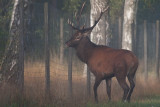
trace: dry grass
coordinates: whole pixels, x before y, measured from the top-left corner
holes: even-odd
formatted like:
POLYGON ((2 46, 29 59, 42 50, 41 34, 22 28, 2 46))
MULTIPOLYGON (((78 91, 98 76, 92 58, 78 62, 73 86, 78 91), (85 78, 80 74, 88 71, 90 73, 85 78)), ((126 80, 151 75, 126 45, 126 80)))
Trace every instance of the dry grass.
MULTIPOLYGON (((26 101, 31 102, 33 102, 33 104, 37 104, 40 106, 48 105, 67 106, 80 106, 85 105, 89 102, 94 102, 93 92, 92 87, 91 90, 91 98, 87 97, 87 91, 86 93, 87 88, 86 83, 86 78, 82 75, 83 68, 82 70, 83 64, 79 62, 75 63, 73 63, 73 93, 72 100, 68 95, 68 73, 67 62, 64 62, 64 64, 60 64, 58 59, 54 60, 51 60, 51 69, 50 67, 51 74, 50 72, 51 78, 51 90, 50 97, 49 99, 45 97, 45 76, 44 67, 45 67, 43 62, 25 62, 25 88, 23 100, 22 99, 20 100, 22 104, 23 105, 26 101)), ((141 101, 148 97, 158 95, 160 96, 160 87, 159 80, 155 80, 155 75, 152 73, 148 74, 150 75, 148 80, 145 80, 142 73, 140 71, 142 70, 138 70, 136 80, 136 86, 132 96, 132 102, 140 100, 141 101)), ((6 89, 2 90, 0 94, 1 94, 0 101, 4 103, 4 104, 9 103, 16 101, 19 101, 19 97, 20 95, 14 94, 18 92, 12 88, 8 87, 6 89)), ((113 78, 112 85, 112 100, 115 101, 120 101, 122 96, 123 92, 116 80, 117 79, 113 78)), ((98 93, 100 102, 106 102, 108 98, 106 93, 105 82, 103 81, 98 89, 98 93)), ((94 79, 92 79, 92 86, 90 86, 93 87, 94 79)))
MULTIPOLYGON (((35 98, 33 99, 37 99, 37 101, 40 102, 44 103, 43 100, 45 91, 45 80, 44 63, 40 62, 36 62, 33 64, 29 63, 25 63, 25 92, 28 98, 33 97, 35 98), (38 100, 42 100, 40 101, 38 101, 38 100)), ((60 102, 70 103, 70 100, 68 96, 68 70, 66 62, 64 64, 60 64, 58 60, 51 61, 50 73, 51 79, 51 94, 52 98, 57 102, 55 103, 61 104, 60 102)), ((76 101, 78 103, 85 103, 86 99, 87 99, 86 92, 86 78, 82 76, 82 69, 80 72, 79 67, 73 67, 73 78, 72 76, 73 84, 73 99, 76 105, 76 101), (82 99, 84 100, 81 100, 82 99)), ((84 66, 79 62, 80 66, 84 66)), ((75 63, 72 64, 75 65, 75 63)))

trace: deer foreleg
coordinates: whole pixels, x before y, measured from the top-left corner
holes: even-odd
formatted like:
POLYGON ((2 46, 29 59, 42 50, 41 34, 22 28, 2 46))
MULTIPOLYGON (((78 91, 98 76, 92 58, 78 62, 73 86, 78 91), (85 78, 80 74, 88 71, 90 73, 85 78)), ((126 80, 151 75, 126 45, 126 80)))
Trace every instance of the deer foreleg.
POLYGON ((107 79, 106 80, 106 87, 108 96, 109 102, 111 99, 111 78, 107 79))
POLYGON ((100 84, 102 80, 97 78, 95 80, 94 88, 93 86, 94 92, 94 94, 96 103, 98 103, 98 100, 97 89, 100 84))

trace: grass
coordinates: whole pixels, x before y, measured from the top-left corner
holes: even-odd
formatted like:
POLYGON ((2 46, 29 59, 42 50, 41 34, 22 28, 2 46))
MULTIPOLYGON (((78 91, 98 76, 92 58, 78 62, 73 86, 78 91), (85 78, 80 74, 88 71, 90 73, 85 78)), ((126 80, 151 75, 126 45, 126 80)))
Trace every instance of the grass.
POLYGON ((116 102, 112 101, 107 103, 106 102, 102 102, 98 104, 96 104, 92 102, 88 102, 86 106, 87 107, 160 107, 160 96, 147 96, 142 99, 133 101, 130 102, 130 103, 118 101, 116 102))
MULTIPOLYGON (((12 86, 9 86, 0 91, 0 107, 160 107, 160 87, 159 80, 156 80, 154 75, 149 73, 150 77, 147 81, 143 78, 143 77, 138 71, 135 89, 131 98, 131 102, 129 103, 125 103, 121 102, 121 99, 123 92, 116 79, 114 78, 113 77, 112 86, 112 100, 111 102, 107 102, 107 96, 106 91, 105 82, 102 82, 98 89, 98 97, 100 102, 97 105, 94 101, 94 97, 92 88, 91 89, 91 98, 87 97, 86 81, 86 77, 83 77, 82 74, 83 69, 80 68, 84 67, 82 63, 77 63, 79 64, 73 62, 73 79, 72 77, 73 83, 73 93, 72 98, 71 100, 68 96, 68 81, 67 62, 64 63, 66 64, 60 64, 58 60, 55 61, 51 60, 51 91, 49 99, 45 97, 45 80, 44 63, 42 62, 30 62, 30 61, 25 63, 25 73, 24 94, 23 96, 18 93, 12 86)), ((93 87, 94 82, 93 78, 91 82, 91 87, 93 87)))
POLYGON ((142 100, 130 102, 131 103, 126 103, 118 101, 118 102, 113 101, 109 102, 101 102, 97 104, 95 102, 89 101, 84 104, 72 104, 74 103, 70 104, 68 102, 68 104, 66 103, 65 105, 64 101, 62 105, 62 103, 60 104, 46 104, 40 105, 37 103, 26 101, 22 100, 24 101, 12 102, 11 104, 7 104, 3 106, 6 107, 160 107, 160 96, 150 96, 148 100, 148 98, 142 100))
POLYGON ((130 103, 116 102, 112 102, 101 104, 96 104, 88 103, 86 107, 160 107, 160 103, 155 103, 151 101, 152 102, 134 102, 130 103))

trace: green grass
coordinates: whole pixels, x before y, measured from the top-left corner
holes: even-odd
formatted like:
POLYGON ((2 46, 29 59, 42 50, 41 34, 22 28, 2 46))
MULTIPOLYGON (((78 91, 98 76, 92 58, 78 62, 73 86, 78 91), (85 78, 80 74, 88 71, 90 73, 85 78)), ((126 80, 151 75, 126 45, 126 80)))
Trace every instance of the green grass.
POLYGON ((39 107, 39 105, 34 103, 26 102, 13 102, 9 104, 6 104, 0 105, 0 107, 39 107))
POLYGON ((136 101, 129 102, 131 103, 117 102, 112 102, 104 103, 94 104, 89 102, 87 103, 87 107, 160 107, 160 96, 149 96, 151 97, 147 97, 136 101))
POLYGON ((107 103, 101 104, 95 104, 89 103, 88 102, 87 107, 160 107, 160 103, 146 102, 134 102, 130 103, 116 102, 111 102, 107 103))
POLYGON ((160 107, 160 96, 150 96, 148 97, 142 98, 136 101, 132 101, 129 103, 119 102, 121 101, 117 102, 112 101, 110 102, 105 102, 101 103, 103 102, 96 104, 96 103, 91 101, 87 102, 85 103, 87 104, 74 104, 71 102, 70 104, 72 105, 67 104, 63 103, 65 104, 54 104, 53 103, 49 104, 40 105, 37 103, 27 101, 23 101, 13 102, 11 104, 7 104, 4 106, 2 107, 62 107, 62 106, 63 105, 63 107, 65 107, 65 106, 68 107, 160 107))

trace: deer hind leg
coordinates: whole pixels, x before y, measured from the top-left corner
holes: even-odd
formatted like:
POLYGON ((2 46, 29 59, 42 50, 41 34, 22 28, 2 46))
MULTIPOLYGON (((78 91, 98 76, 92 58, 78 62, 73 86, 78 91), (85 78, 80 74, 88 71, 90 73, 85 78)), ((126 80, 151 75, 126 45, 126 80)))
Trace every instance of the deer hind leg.
POLYGON ((93 87, 95 99, 96 103, 98 103, 98 100, 97 89, 100 84, 102 80, 98 78, 96 78, 95 81, 94 87, 93 87))
POLYGON ((111 78, 107 79, 106 80, 106 85, 107 93, 109 101, 111 100, 111 78))
POLYGON ((130 100, 130 98, 134 89, 135 85, 134 80, 135 73, 137 69, 137 67, 134 68, 136 69, 131 70, 127 76, 128 78, 128 80, 130 84, 130 88, 127 98, 128 103, 130 100))
POLYGON ((127 97, 127 101, 130 102, 130 98, 132 93, 135 86, 134 79, 133 81, 134 77, 135 76, 130 75, 126 76, 128 77, 128 80, 130 84, 130 89, 127 97))
POLYGON ((123 96, 122 101, 126 101, 127 100, 127 96, 129 91, 129 87, 126 82, 126 77, 122 78, 124 77, 118 77, 116 76, 117 79, 120 85, 124 91, 124 92, 123 96))

